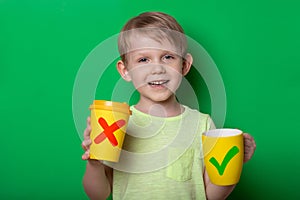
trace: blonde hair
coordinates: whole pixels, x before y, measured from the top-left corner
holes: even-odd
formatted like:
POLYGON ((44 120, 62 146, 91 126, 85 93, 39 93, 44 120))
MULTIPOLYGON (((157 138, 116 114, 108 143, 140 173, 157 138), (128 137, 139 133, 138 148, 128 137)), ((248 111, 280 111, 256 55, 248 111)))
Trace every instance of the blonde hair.
POLYGON ((145 12, 131 19, 125 24, 120 33, 118 40, 118 47, 121 58, 124 63, 126 63, 126 55, 130 50, 130 36, 134 34, 145 34, 152 39, 156 41, 161 42, 166 39, 178 49, 180 56, 184 57, 186 55, 187 47, 186 37, 185 37, 183 28, 180 25, 173 17, 167 14, 160 12, 145 12))

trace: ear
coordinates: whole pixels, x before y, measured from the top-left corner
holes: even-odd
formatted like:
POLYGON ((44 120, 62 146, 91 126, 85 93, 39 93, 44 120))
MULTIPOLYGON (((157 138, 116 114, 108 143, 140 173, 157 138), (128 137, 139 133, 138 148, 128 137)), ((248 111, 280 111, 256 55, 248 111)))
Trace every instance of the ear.
POLYGON ((127 69, 127 68, 122 60, 119 60, 117 63, 117 69, 119 73, 124 80, 129 82, 130 80, 131 82, 131 78, 127 69))
POLYGON ((183 60, 182 66, 183 65, 182 71, 182 75, 184 76, 189 72, 193 62, 193 58, 191 54, 187 53, 184 59, 183 60))

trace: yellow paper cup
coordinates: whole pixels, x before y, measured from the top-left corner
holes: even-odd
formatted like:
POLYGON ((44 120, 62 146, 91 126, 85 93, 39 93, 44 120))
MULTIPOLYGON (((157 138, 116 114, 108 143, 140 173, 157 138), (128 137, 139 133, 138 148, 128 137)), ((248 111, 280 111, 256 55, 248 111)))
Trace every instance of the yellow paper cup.
POLYGON ((204 161, 206 168, 208 174, 211 182, 216 185, 220 185, 222 186, 235 184, 239 181, 243 165, 244 152, 244 148, 243 135, 242 131, 237 129, 217 129, 213 130, 210 130, 204 133, 202 137, 203 149, 204 161))
POLYGON ((125 103, 121 103, 109 101, 101 100, 94 100, 93 104, 90 106, 91 114, 91 126, 92 130, 90 136, 92 143, 90 147, 90 159, 103 160, 115 162, 119 162, 119 157, 121 152, 126 130, 129 117, 131 113, 129 105, 125 103))

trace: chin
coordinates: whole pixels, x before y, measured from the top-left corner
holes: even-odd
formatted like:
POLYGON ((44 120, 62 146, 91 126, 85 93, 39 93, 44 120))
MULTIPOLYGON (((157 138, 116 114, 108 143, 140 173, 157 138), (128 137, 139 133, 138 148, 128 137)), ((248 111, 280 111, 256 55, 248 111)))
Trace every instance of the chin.
POLYGON ((171 95, 167 95, 169 96, 164 96, 151 98, 151 100, 158 103, 162 103, 167 102, 172 99, 173 96, 171 95))

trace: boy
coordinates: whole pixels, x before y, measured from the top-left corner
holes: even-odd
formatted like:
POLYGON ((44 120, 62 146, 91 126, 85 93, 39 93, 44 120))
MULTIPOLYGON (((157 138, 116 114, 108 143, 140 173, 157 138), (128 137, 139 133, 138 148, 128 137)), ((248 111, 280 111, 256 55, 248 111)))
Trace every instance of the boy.
MULTIPOLYGON (((131 106, 132 114, 130 118, 124 143, 124 149, 130 152, 141 153, 154 152, 166 146, 167 151, 158 156, 153 157, 154 162, 145 163, 137 161, 120 162, 118 166, 127 165, 127 169, 133 168, 137 169, 151 167, 142 173, 128 172, 111 168, 101 162, 89 159, 89 146, 91 142, 89 138, 91 129, 90 124, 90 119, 87 120, 87 128, 84 133, 83 147, 86 151, 82 158, 88 160, 83 182, 86 193, 92 199, 106 199, 112 192, 114 200, 123 199, 224 199, 231 193, 235 186, 218 186, 211 183, 201 159, 201 134, 206 130, 215 128, 213 123, 209 116, 180 104, 176 99, 175 93, 180 84, 182 79, 189 71, 193 61, 192 55, 187 52, 186 39, 182 28, 172 16, 158 12, 146 12, 128 21, 122 29, 118 43, 121 59, 117 64, 117 69, 124 80, 131 81, 140 94, 140 98, 136 106, 131 106), (159 163, 167 163, 160 167, 159 163), (179 137, 181 142, 176 143, 179 137)), ((256 147, 254 140, 250 135, 244 134, 245 151, 244 162, 248 161, 252 156, 256 147)))

